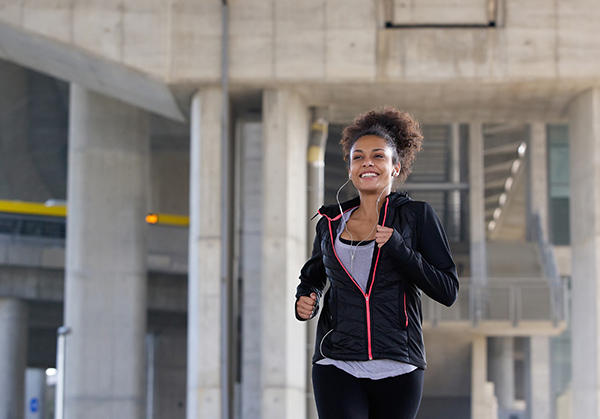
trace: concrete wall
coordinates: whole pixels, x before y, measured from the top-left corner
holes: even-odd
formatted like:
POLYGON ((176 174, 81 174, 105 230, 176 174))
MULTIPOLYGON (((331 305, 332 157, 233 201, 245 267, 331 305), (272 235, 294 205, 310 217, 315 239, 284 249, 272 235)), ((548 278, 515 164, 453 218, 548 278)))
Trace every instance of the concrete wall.
MULTIPOLYGON (((288 80, 329 81, 510 79, 515 80, 596 77, 600 58, 600 38, 587 35, 595 32, 600 10, 600 4, 593 0, 510 0, 498 1, 501 15, 496 28, 430 29, 425 28, 385 29, 384 22, 394 20, 403 24, 383 0, 265 2, 261 0, 230 1, 231 76, 234 80, 255 81, 288 80)), ((107 59, 172 82, 217 80, 220 73, 221 2, 217 0, 199 1, 186 0, 178 1, 157 0, 152 2, 128 0, 123 2, 93 0, 41 2, 2 0, 0 4, 0 22, 97 54, 107 59)), ((435 18, 431 23, 449 23, 435 18)), ((486 2, 479 2, 485 14, 486 2)))
POLYGON ((30 99, 29 72, 22 67, 0 60, 0 195, 0 199, 14 199, 34 201, 43 201, 52 198, 51 194, 32 158, 31 147, 29 140, 32 121, 30 117, 30 99))

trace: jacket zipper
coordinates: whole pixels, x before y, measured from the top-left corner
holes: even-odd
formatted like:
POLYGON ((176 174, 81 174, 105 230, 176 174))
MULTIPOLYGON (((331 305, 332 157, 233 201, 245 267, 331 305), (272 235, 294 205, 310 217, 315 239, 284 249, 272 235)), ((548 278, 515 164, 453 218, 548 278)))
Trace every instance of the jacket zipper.
MULTIPOLYGON (((371 323, 370 308, 370 297, 374 282, 381 248, 378 248, 371 284, 367 293, 365 293, 341 262, 337 254, 335 247, 335 242, 331 224, 332 219, 327 216, 332 246, 336 258, 348 276, 360 291, 365 299, 366 311, 367 332, 368 354, 369 360, 373 360, 372 349, 371 323)), ((386 198, 385 210, 382 225, 384 225, 387 217, 387 213, 389 198, 386 198)), ((341 213, 340 215, 333 220, 341 219, 341 213)))

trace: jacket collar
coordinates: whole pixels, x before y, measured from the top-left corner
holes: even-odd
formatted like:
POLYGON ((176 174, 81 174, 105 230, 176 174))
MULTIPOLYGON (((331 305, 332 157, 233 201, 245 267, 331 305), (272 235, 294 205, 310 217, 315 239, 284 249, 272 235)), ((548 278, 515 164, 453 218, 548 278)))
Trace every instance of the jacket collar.
MULTIPOLYGON (((385 198, 390 200, 389 205, 390 207, 395 208, 400 206, 412 200, 405 191, 401 192, 393 192, 385 198)), ((333 221, 334 221, 340 218, 340 206, 336 204, 323 206, 318 210, 318 214, 326 217, 333 221)), ((342 212, 345 212, 360 205, 360 199, 358 196, 350 200, 341 203, 342 212)))

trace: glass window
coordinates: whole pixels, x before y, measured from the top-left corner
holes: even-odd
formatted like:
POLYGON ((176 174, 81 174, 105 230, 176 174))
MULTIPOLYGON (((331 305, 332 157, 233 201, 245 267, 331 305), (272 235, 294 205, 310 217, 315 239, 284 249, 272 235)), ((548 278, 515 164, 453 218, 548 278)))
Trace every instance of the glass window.
POLYGON ((550 220, 549 233, 551 242, 557 245, 570 245, 569 206, 570 189, 569 186, 569 157, 568 134, 568 125, 564 124, 549 124, 547 127, 548 149, 548 157, 549 211, 550 220))

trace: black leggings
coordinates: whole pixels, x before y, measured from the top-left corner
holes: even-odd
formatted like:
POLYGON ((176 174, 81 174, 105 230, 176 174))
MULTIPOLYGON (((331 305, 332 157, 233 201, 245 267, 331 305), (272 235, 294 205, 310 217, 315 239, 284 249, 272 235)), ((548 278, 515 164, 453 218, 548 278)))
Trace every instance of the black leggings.
POLYGON ((312 376, 315 398, 319 419, 414 419, 419 409, 422 393, 424 370, 417 369, 410 373, 378 380, 373 380, 366 378, 357 378, 331 365, 324 365, 314 364, 312 376))

